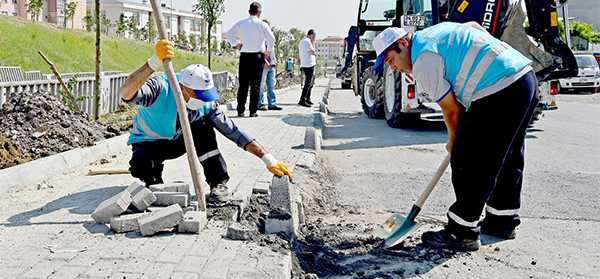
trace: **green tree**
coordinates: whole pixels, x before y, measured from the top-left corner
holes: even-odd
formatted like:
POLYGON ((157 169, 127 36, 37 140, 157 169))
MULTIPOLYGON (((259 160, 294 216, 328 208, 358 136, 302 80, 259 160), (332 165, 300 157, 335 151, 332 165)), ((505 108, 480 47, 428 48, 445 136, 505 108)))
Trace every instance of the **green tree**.
POLYGON ((112 21, 109 19, 108 18, 104 12, 103 12, 100 18, 100 31, 106 35, 108 35, 108 33, 112 25, 112 21))
POLYGON ((189 41, 191 48, 192 51, 195 51, 197 47, 198 43, 197 45, 197 38, 195 34, 190 34, 189 37, 189 41))
POLYGON ((77 6, 77 2, 70 2, 66 5, 65 10, 65 18, 66 16, 65 23, 65 27, 66 25, 66 21, 70 19, 71 21, 71 29, 74 29, 74 17, 76 10, 77 6))
POLYGON ((299 42, 306 36, 306 32, 297 28, 291 28, 289 32, 291 34, 291 38, 290 45, 291 49, 289 55, 297 58, 299 57, 299 53, 298 46, 299 42))
POLYGON ((186 31, 181 30, 177 35, 176 38, 175 43, 181 45, 187 45, 188 43, 188 38, 185 32, 186 31))
POLYGON ((273 33, 275 38, 274 47, 276 55, 279 55, 278 59, 279 58, 286 58, 288 57, 290 48, 289 47, 289 43, 292 37, 291 37, 290 33, 284 30, 274 27, 273 28, 273 33))
POLYGON ((231 44, 224 40, 222 40, 221 43, 220 47, 223 53, 230 53, 232 51, 232 47, 231 44))
POLYGON ((224 0, 197 0, 197 2, 194 6, 194 11, 206 20, 208 27, 208 64, 209 70, 211 67, 211 42, 212 38, 211 33, 213 28, 217 23, 218 20, 225 11, 224 6, 224 0))
POLYGON ((93 16, 90 11, 86 11, 86 16, 83 17, 83 20, 86 26, 86 30, 88 31, 92 31, 95 24, 95 21, 93 16))
POLYGON ((154 19, 151 15, 148 20, 145 27, 146 29, 146 34, 148 42, 152 43, 155 39, 157 35, 157 30, 156 25, 154 21, 154 19))
POLYGON ((140 30, 138 26, 139 26, 139 18, 135 15, 133 15, 128 19, 127 24, 127 29, 130 33, 133 39, 138 40, 140 39, 140 30))
POLYGON ((40 14, 43 8, 44 3, 43 0, 29 0, 28 4, 27 5, 27 12, 30 13, 31 13, 32 19, 32 21, 38 21, 39 17, 40 14))
POLYGON ((126 16, 122 13, 121 13, 118 20, 115 23, 116 31, 116 35, 120 37, 124 35, 127 30, 128 22, 127 23, 128 20, 126 16))
POLYGON ((576 36, 581 38, 589 43, 595 44, 600 43, 600 34, 593 31, 593 28, 591 24, 577 21, 574 21, 570 24, 571 36, 576 36))

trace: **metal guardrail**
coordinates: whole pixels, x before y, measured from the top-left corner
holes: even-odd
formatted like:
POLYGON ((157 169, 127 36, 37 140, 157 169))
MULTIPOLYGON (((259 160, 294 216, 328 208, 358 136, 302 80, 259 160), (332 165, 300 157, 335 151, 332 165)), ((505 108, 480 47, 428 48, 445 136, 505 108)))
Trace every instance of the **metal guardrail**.
MULTIPOLYGON (((5 71, 5 79, 17 79, 16 71, 21 73, 20 80, 0 81, 0 109, 11 95, 29 91, 36 92, 40 91, 55 96, 59 95, 61 88, 59 82, 55 79, 48 76, 35 80, 28 80, 24 77, 20 67, 0 67, 0 69, 12 68, 5 71)), ((69 73, 61 75, 66 83, 73 83, 73 87, 71 93, 76 99, 80 110, 92 116, 94 105, 94 73, 69 73), (75 76, 75 82, 69 81, 75 76)), ((128 74, 120 72, 102 72, 101 77, 100 115, 116 111, 121 101, 119 94, 119 88, 127 81, 128 74)), ((226 90, 231 85, 229 72, 218 72, 213 74, 213 79, 218 90, 226 90)), ((37 73, 32 73, 31 76, 37 75, 37 73)), ((3 74, 0 74, 1 79, 3 74)))

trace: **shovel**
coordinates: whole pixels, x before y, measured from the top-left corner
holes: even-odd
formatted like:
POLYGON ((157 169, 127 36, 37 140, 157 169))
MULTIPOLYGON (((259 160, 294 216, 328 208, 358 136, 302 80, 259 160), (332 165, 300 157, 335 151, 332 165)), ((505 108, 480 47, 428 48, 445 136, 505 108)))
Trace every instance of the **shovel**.
POLYGON ((427 199, 445 171, 449 164, 450 155, 448 154, 438 168, 434 176, 417 201, 412 207, 407 217, 405 217, 397 213, 388 218, 383 225, 383 229, 387 235, 384 246, 387 249, 393 248, 401 243, 413 232, 421 226, 415 220, 416 216, 418 215, 427 199))

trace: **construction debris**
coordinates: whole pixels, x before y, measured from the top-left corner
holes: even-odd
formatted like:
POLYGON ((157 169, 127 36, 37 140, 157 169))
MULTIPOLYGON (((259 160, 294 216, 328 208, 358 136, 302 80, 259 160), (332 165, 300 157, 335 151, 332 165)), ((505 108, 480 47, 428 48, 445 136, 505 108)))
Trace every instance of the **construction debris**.
POLYGON ((135 214, 122 215, 117 217, 113 217, 110 222, 110 226, 112 230, 118 233, 137 232, 141 229, 139 229, 138 219, 149 214, 150 213, 137 213, 135 214))
POLYGON ((16 150, 7 154, 1 153, 0 168, 6 168, 24 162, 48 156, 80 147, 84 147, 93 145, 97 141, 117 135, 105 126, 90 122, 87 114, 70 111, 58 98, 47 92, 41 91, 32 92, 27 91, 8 95, 7 102, 3 104, 0 113, 0 145, 16 146, 16 150))
POLYGON ((182 208, 185 207, 189 206, 190 198, 190 197, 189 193, 177 192, 154 192, 155 197, 156 195, 156 200, 154 203, 155 206, 169 206, 175 204, 179 204, 182 208))
POLYGON ((183 220, 178 224, 178 233, 192 233, 197 234, 206 226, 207 222, 207 215, 205 211, 189 211, 184 214, 183 220))

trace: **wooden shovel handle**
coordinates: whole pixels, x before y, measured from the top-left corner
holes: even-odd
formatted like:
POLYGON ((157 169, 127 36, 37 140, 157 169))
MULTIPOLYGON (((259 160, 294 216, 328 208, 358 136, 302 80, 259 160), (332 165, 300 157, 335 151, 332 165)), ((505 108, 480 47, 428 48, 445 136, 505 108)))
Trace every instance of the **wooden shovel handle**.
POLYGON ((434 188, 437 184, 448 166, 450 161, 450 154, 448 154, 444 159, 438 168, 436 172, 423 192, 419 198, 416 202, 415 205, 422 209, 423 205, 431 193, 434 188))
MULTIPOLYGON (((200 210, 206 211, 205 195, 201 186, 202 180, 201 166, 197 156, 194 144, 190 125, 186 108, 185 108, 183 95, 175 74, 171 59, 164 59, 163 64, 164 68, 169 80, 169 83, 175 94, 176 103, 179 119, 183 134, 185 145, 193 183, 200 210)), ((167 39, 163 16, 160 10, 159 0, 151 0, 151 4, 154 12, 154 16, 160 39, 167 39)))

